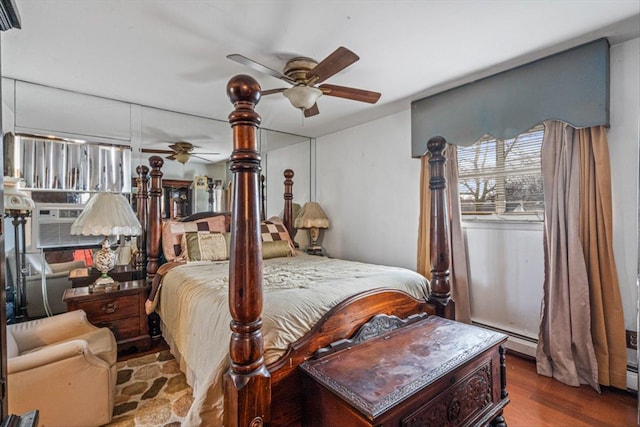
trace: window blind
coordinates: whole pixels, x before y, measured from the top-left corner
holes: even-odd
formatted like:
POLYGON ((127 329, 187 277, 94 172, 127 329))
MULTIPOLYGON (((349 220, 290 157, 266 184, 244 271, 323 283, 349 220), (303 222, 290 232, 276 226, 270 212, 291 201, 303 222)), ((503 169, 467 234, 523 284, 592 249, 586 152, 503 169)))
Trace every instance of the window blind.
POLYGON ((519 215, 534 214, 542 219, 544 204, 541 170, 541 147, 543 135, 543 126, 538 126, 512 139, 502 140, 491 137, 484 137, 470 147, 457 147, 459 188, 462 215, 519 215))

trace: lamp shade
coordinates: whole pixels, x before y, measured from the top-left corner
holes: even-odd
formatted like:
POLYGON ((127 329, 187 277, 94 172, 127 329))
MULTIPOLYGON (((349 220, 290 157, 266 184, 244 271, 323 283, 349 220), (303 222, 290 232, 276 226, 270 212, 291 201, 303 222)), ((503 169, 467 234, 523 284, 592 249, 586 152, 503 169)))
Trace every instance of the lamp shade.
POLYGON ((311 108, 315 104, 317 100, 323 93, 320 89, 304 85, 298 85, 287 89, 283 93, 295 108, 303 109, 303 110, 311 108))
POLYGON ((32 211, 35 207, 35 202, 26 194, 18 189, 21 179, 12 177, 4 176, 4 196, 3 198, 5 211, 32 211))
POLYGON ((122 194, 114 193, 97 193, 90 199, 85 208, 72 225, 70 232, 73 235, 84 235, 103 236, 122 235, 129 236, 140 235, 142 231, 141 225, 127 200, 122 194))
POLYGON ((185 164, 189 161, 190 157, 191 156, 187 153, 177 153, 173 154, 173 156, 177 161, 183 164, 185 164))
POLYGON ((325 213, 318 202, 307 202, 305 204, 296 218, 294 224, 295 228, 304 229, 318 228, 323 229, 329 228, 330 223, 325 213))

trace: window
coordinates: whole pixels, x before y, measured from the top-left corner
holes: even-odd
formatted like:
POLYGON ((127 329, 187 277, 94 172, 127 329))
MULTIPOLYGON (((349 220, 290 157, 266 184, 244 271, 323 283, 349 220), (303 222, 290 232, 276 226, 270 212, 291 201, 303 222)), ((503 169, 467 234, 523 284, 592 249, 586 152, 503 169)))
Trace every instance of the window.
POLYGON ((541 147, 543 135, 543 126, 538 126, 509 140, 498 140, 492 137, 484 137, 470 147, 457 147, 458 159, 459 190, 462 215, 488 219, 522 219, 542 221, 544 211, 541 168, 541 147))

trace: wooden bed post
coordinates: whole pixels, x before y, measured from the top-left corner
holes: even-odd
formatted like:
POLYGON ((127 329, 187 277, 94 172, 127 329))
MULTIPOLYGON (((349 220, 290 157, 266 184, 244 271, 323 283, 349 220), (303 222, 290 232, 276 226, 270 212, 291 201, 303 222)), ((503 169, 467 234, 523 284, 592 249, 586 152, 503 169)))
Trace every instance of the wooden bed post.
POLYGON ((285 181, 284 179, 284 205, 283 222, 288 232, 292 239, 295 237, 295 231, 298 231, 294 228, 293 207, 292 203, 293 197, 293 183, 294 171, 290 169, 286 169, 284 172, 285 181))
POLYGON ((151 283, 160 265, 161 245, 160 245, 162 230, 161 206, 162 188, 162 175, 161 168, 165 162, 160 156, 150 156, 149 163, 151 167, 151 182, 149 191, 148 212, 149 229, 147 235, 147 282, 151 283))
POLYGON ((140 165, 135 169, 138 175, 136 179, 137 185, 137 190, 136 199, 137 197, 136 211, 137 217, 140 222, 142 228, 142 232, 137 238, 137 246, 138 250, 135 259, 135 268, 142 271, 146 266, 147 259, 146 255, 147 245, 147 236, 146 236, 148 224, 147 208, 148 194, 148 176, 149 168, 144 165, 140 165))
POLYGON ((451 298, 449 276, 450 255, 447 206, 445 190, 446 182, 444 175, 445 156, 443 154, 447 144, 444 138, 438 136, 430 139, 426 145, 430 154, 429 164, 430 168, 431 211, 430 226, 430 248, 432 272, 430 299, 435 303, 438 315, 451 318, 450 308, 447 306, 451 298))
POLYGON ((261 220, 266 220, 266 178, 264 174, 260 174, 260 181, 261 185, 260 190, 261 214, 261 220))
POLYGON ((262 249, 260 227, 259 192, 260 157, 257 148, 256 132, 261 120, 254 108, 261 98, 260 87, 256 80, 247 75, 239 75, 232 78, 227 85, 227 92, 235 110, 228 116, 233 132, 233 149, 230 169, 233 174, 233 188, 229 278, 229 307, 231 316, 230 367, 224 376, 224 427, 259 427, 270 424, 271 388, 270 375, 264 363, 264 354, 261 317, 263 301, 262 249))

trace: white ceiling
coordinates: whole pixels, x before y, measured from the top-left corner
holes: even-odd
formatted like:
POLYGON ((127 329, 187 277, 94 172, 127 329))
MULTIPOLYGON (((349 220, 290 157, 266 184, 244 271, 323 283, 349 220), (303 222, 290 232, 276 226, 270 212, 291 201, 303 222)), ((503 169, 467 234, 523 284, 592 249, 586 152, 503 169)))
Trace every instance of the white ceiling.
POLYGON ((292 56, 307 56, 320 60, 342 45, 360 55, 360 60, 326 82, 382 92, 382 97, 376 106, 327 96, 318 100, 320 115, 306 119, 280 93, 264 97, 257 107, 266 128, 314 137, 321 136, 405 109, 412 101, 460 83, 467 82, 603 36, 614 43, 635 37, 640 33, 640 0, 449 0, 379 1, 225 0, 16 0, 23 28, 2 33, 2 74, 8 77, 169 110, 224 120, 233 109, 226 96, 226 84, 233 75, 245 72, 255 77, 264 89, 288 86, 283 82, 226 59, 227 54, 238 53, 279 71, 292 56))

